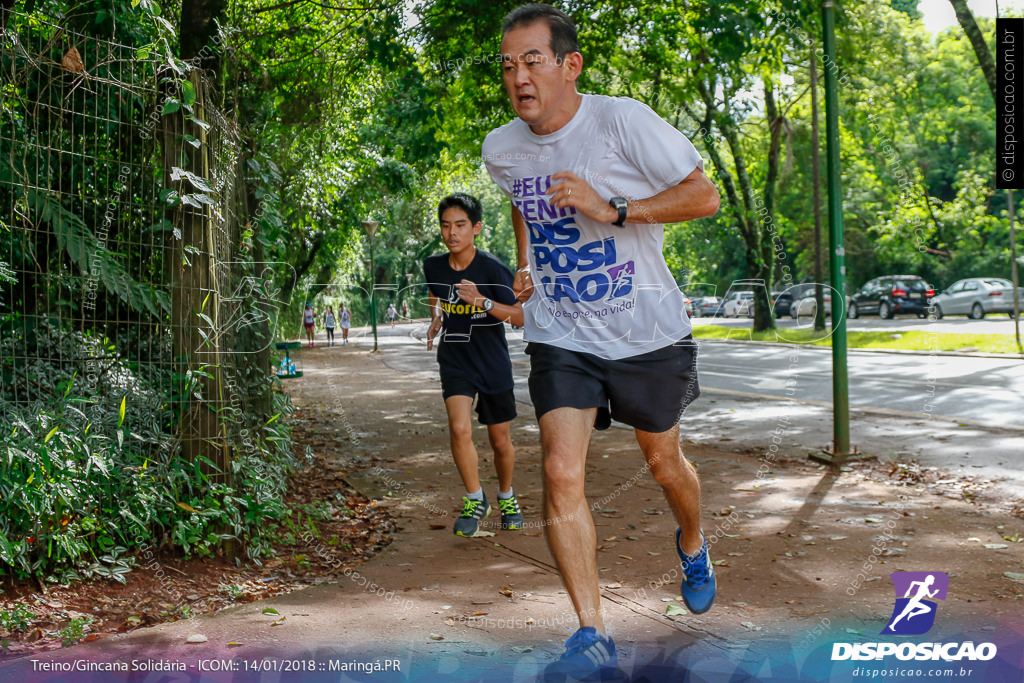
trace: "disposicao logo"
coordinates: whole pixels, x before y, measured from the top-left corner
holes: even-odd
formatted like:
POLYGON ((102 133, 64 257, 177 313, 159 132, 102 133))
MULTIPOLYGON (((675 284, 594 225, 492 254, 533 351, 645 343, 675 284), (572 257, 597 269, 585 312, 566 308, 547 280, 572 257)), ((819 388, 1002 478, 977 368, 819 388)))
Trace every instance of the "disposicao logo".
POLYGON ((930 599, 945 600, 948 592, 949 578, 947 574, 940 572, 895 572, 890 575, 897 596, 892 615, 889 622, 880 634, 893 635, 920 635, 929 631, 933 626, 937 610, 937 603, 930 599))
MULTIPOLYGON (((892 615, 880 635, 920 635, 928 632, 934 624, 938 606, 934 600, 946 600, 950 578, 943 572, 895 572, 889 575, 894 585, 896 597, 892 615)), ((832 661, 845 660, 880 660, 893 654, 900 660, 987 661, 997 656, 997 646, 992 643, 981 643, 977 645, 971 641, 962 642, 937 643, 933 642, 921 643, 903 642, 833 643, 832 661)))

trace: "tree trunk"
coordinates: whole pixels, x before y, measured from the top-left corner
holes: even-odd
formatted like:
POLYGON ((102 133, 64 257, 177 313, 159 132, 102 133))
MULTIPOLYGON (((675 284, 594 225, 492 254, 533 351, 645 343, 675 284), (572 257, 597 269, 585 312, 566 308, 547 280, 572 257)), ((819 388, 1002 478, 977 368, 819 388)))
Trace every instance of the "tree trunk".
MULTIPOLYGON (((235 183, 239 198, 239 225, 248 225, 252 233, 254 271, 250 274, 261 278, 266 271, 266 256, 261 234, 262 230, 259 217, 262 213, 256 193, 256 187, 246 182, 247 160, 253 155, 248 151, 241 156, 236 168, 236 176, 235 183)), ((273 337, 272 320, 265 320, 254 326, 252 345, 253 353, 244 354, 243 363, 248 366, 245 371, 248 376, 262 376, 271 365, 273 337)), ((265 384, 259 392, 252 396, 250 405, 255 416, 264 421, 273 415, 273 398, 271 385, 265 384)), ((253 150, 252 141, 243 141, 242 147, 247 150, 253 150)), ((278 310, 272 314, 280 315, 284 311, 278 310)), ((242 243, 239 238, 234 244, 242 243)), ((272 280, 268 285, 273 286, 272 280)))
POLYGON ((764 286, 755 291, 754 331, 760 331, 776 328, 770 300, 770 294, 774 281, 774 268, 777 252, 782 250, 781 236, 774 220, 776 204, 776 192, 781 154, 781 141, 784 118, 778 111, 773 84, 768 80, 764 81, 765 109, 770 136, 764 194, 764 213, 757 230, 760 234, 758 258, 760 269, 763 274, 764 286))
POLYGON ((205 72, 221 72, 221 50, 218 40, 218 24, 224 25, 228 4, 227 0, 183 0, 179 24, 179 46, 181 58, 185 60, 199 59, 197 66, 205 72))
MULTIPOLYGON (((179 389, 179 434, 181 442, 181 457, 194 462, 200 457, 208 458, 221 473, 218 480, 230 482, 229 455, 215 408, 224 407, 221 342, 218 337, 220 298, 215 268, 217 246, 215 240, 210 207, 197 208, 180 204, 168 210, 168 217, 178 234, 170 236, 168 248, 172 307, 173 346, 179 389)), ((179 167, 203 178, 211 177, 212 135, 184 117, 180 111, 161 117, 162 159, 165 187, 173 188, 180 196, 197 192, 187 179, 172 180, 172 168, 179 167), (187 154, 179 147, 184 134, 192 135, 202 143, 199 149, 190 148, 187 154)), ((194 107, 197 117, 202 118, 205 90, 200 72, 194 70, 189 77, 197 97, 194 107)), ((206 472, 213 473, 213 468, 205 467, 206 472)))
POLYGON ((956 13, 957 19, 964 31, 973 48, 994 100, 996 99, 997 80, 995 63, 987 42, 984 37, 972 13, 967 4, 967 0, 949 0, 956 13))

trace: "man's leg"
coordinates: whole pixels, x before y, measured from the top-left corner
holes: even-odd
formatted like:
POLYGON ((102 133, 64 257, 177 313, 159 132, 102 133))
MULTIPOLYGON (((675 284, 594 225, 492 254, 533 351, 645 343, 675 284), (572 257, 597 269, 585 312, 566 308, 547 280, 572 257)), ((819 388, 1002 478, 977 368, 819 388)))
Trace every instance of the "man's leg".
POLYGON ((498 505, 501 515, 501 528, 505 530, 518 530, 523 528, 524 520, 521 509, 512 489, 512 485, 515 457, 515 453, 510 434, 510 421, 488 425, 488 432, 490 445, 494 454, 495 466, 499 480, 498 505))
POLYGON ((590 626, 603 634, 605 630, 601 612, 596 559, 596 530, 584 493, 585 461, 597 408, 583 410, 563 407, 548 411, 539 420, 543 453, 545 518, 547 522, 547 540, 579 619, 581 627, 590 626))
POLYGON ((662 488, 665 496, 673 511, 682 533, 682 548, 688 555, 699 552, 703 542, 700 529, 700 484, 696 471, 684 456, 680 447, 678 435, 678 425, 665 432, 655 433, 635 429, 636 437, 653 477, 662 488))
POLYGON ((499 491, 506 492, 511 490, 515 459, 515 453, 510 434, 510 421, 497 424, 488 425, 487 429, 491 448, 494 454, 496 472, 499 480, 499 491))
POLYGON ((478 454, 472 439, 472 413, 473 397, 461 395, 453 395, 444 400, 448 416, 450 440, 453 457, 467 492, 472 493, 481 489, 478 468, 478 454))

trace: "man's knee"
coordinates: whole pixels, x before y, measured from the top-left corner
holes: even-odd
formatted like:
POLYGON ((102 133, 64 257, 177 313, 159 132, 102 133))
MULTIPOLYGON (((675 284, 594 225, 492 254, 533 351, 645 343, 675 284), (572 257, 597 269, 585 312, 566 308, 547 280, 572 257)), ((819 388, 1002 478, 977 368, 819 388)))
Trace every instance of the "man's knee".
POLYGON ((552 494, 563 494, 578 490, 583 491, 583 472, 577 464, 566 458, 558 458, 546 457, 543 470, 544 476, 544 482, 546 491, 552 494))
POLYGON ((489 442, 492 449, 495 453, 504 454, 512 451, 512 443, 510 435, 507 431, 500 433, 489 432, 489 442))
POLYGON ((472 424, 469 420, 451 420, 449 423, 449 431, 451 439, 456 442, 472 442, 472 424))
POLYGON ((695 474, 692 468, 679 449, 668 448, 664 450, 657 450, 647 454, 646 465, 655 481, 662 486, 672 485, 689 478, 695 474))

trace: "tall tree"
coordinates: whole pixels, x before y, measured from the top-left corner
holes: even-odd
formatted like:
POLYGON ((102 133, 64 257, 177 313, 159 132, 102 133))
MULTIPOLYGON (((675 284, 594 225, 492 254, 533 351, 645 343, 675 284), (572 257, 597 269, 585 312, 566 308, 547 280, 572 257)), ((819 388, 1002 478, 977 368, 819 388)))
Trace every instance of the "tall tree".
POLYGON ((949 0, 955 11, 958 22, 963 29, 973 48, 979 64, 987 82, 993 98, 995 101, 997 84, 995 63, 989 46, 970 9, 967 4, 967 0, 949 0))

